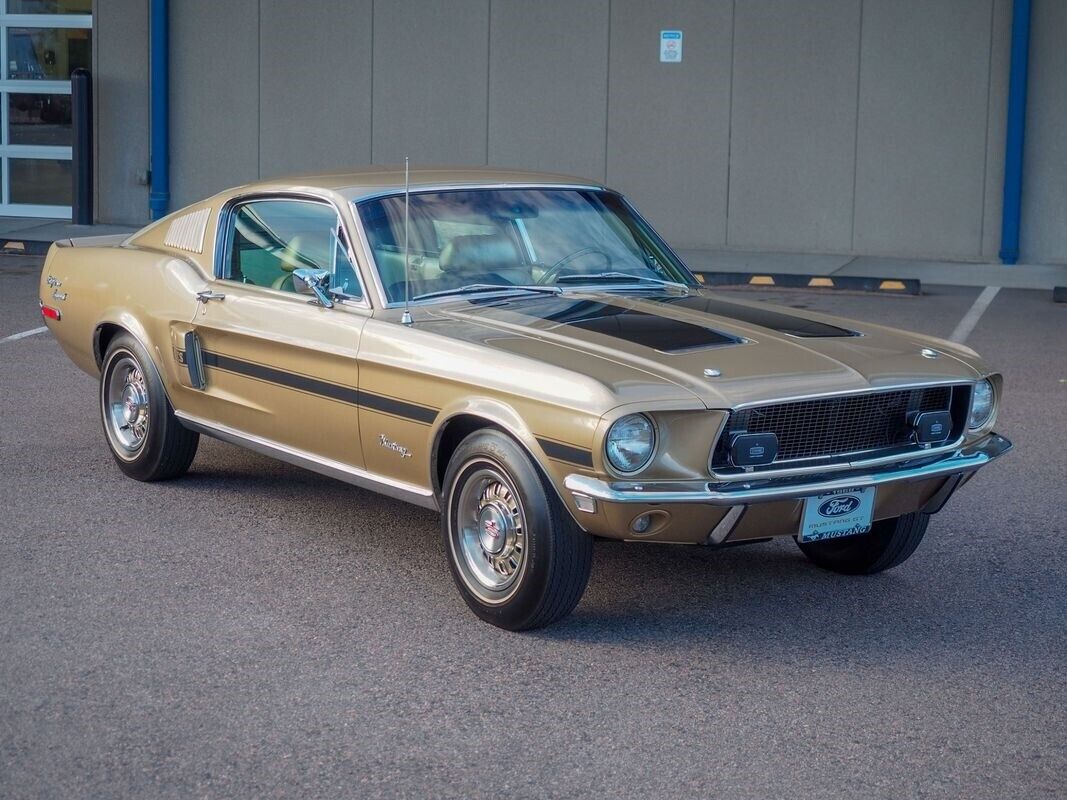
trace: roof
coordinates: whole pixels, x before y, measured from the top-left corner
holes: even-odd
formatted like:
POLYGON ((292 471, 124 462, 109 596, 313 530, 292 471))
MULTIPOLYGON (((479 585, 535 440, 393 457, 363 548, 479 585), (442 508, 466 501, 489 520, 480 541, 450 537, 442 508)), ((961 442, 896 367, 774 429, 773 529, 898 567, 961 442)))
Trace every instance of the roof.
MULTIPOLYGON (((541 185, 558 185, 592 187, 603 187, 601 182, 563 174, 489 167, 458 167, 430 166, 410 169, 410 190, 423 190, 434 188, 456 188, 479 186, 516 185, 522 186, 541 185)), ((372 166, 364 169, 292 176, 261 181, 241 187, 242 192, 250 189, 265 190, 291 189, 300 187, 337 192, 350 200, 384 192, 404 189, 405 178, 403 165, 372 166)))

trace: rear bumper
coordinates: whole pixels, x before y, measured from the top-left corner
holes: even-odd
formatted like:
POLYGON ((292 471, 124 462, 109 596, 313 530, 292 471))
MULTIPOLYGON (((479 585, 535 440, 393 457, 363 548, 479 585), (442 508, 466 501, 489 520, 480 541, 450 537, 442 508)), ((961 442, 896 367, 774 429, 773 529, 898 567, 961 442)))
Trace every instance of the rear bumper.
MULTIPOLYGON (((664 540, 721 543, 731 535, 744 510, 754 505, 780 504, 780 511, 799 506, 799 499, 841 489, 893 486, 884 489, 900 499, 893 506, 884 508, 884 514, 922 510, 930 514, 938 511, 956 489, 976 471, 1010 450, 1013 446, 1005 437, 992 433, 982 439, 951 452, 863 470, 852 470, 801 476, 758 479, 726 483, 702 482, 671 483, 611 482, 573 473, 565 479, 565 486, 579 509, 594 508, 590 513, 579 515, 579 523, 588 521, 598 534, 638 539, 627 530, 606 532, 593 520, 593 516, 618 522, 645 509, 661 509, 673 517, 680 515, 696 521, 694 513, 701 506, 713 515, 713 531, 681 531, 677 525, 664 540)), ((783 520, 783 530, 768 531, 766 535, 784 535, 790 532, 792 521, 783 520)), ((699 518, 708 519, 707 514, 698 514, 699 518)))

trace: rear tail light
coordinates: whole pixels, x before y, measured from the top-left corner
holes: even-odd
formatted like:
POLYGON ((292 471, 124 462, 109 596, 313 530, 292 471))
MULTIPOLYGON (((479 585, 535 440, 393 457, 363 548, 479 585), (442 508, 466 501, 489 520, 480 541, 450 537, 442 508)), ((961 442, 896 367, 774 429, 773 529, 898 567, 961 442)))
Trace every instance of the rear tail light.
POLYGON ((43 304, 43 301, 40 305, 41 314, 44 318, 51 319, 58 321, 61 319, 61 314, 60 310, 43 304))

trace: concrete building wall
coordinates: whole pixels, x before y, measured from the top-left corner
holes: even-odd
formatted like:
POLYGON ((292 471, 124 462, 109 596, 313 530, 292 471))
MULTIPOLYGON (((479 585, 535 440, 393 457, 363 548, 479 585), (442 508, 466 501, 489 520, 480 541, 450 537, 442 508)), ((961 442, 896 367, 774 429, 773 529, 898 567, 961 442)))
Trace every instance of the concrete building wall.
POLYGON ((860 48, 858 38, 861 5, 859 0, 825 0, 817 5, 776 0, 752 0, 735 5, 728 223, 728 245, 749 249, 840 251, 850 250, 856 121, 856 79, 860 48))
POLYGON ((94 112, 96 121, 96 190, 95 207, 98 218, 104 221, 140 221, 146 219, 148 206, 148 186, 138 180, 140 174, 147 172, 149 161, 149 91, 147 77, 148 51, 148 9, 143 0, 109 0, 94 3, 94 112))
MULTIPOLYGON (((400 163, 406 155, 421 163, 485 164, 486 154, 489 0, 451 0, 441 3, 418 0, 378 0, 374 4, 374 32, 373 107, 373 163, 400 163)), ((354 163, 341 158, 340 164, 354 163)))
POLYGON ((293 14, 293 0, 261 0, 259 11, 259 136, 258 170, 261 177, 336 169, 339 163, 367 163, 371 157, 371 121, 373 25, 371 0, 319 0, 300 4, 300 13, 293 14))
POLYGON ((917 255, 981 256, 989 88, 992 3, 969 0, 866 0, 863 9, 857 141, 855 212, 852 248, 865 252, 917 255))
POLYGON ((260 53, 259 0, 178 0, 170 4, 171 62, 171 150, 170 157, 172 208, 176 208, 221 189, 260 177, 260 53))
POLYGON ((987 260, 996 260, 1000 247, 1000 237, 1003 202, 1004 158, 1006 135, 1006 124, 1012 19, 1012 0, 994 0, 991 29, 989 92, 989 104, 986 122, 986 141, 984 203, 981 253, 987 260))
MULTIPOLYGON (((998 249, 1012 0, 441 0, 171 0, 173 208, 232 184, 287 173, 396 162, 511 165, 575 173, 620 187, 679 246, 994 260, 998 249), (676 28, 685 31, 682 64, 659 63, 658 32, 676 28)), ((147 214, 147 191, 134 181, 140 164, 147 165, 147 23, 142 2, 111 0, 96 13, 101 221, 138 221, 147 214)), ((1067 122, 1067 3, 1035 0, 1022 253, 1031 260, 1067 261, 1065 126, 1067 122)))
POLYGON ((1025 261, 1055 260, 1067 263, 1067 45, 1067 3, 1038 0, 1034 4, 1031 25, 1030 69, 1024 171, 1021 241, 1021 259, 1025 261))
POLYGON ((678 247, 725 246, 730 127, 730 86, 733 27, 733 0, 662 0, 654 5, 640 0, 613 0, 611 4, 607 148, 607 182, 639 201, 643 213, 655 220, 660 232, 678 247), (682 64, 660 64, 658 49, 649 45, 650 31, 659 31, 661 26, 684 30, 682 64))
POLYGON ((534 4, 521 0, 493 0, 491 12, 490 37, 488 163, 563 172, 603 181, 605 176, 608 82, 609 0, 543 0, 534 4))

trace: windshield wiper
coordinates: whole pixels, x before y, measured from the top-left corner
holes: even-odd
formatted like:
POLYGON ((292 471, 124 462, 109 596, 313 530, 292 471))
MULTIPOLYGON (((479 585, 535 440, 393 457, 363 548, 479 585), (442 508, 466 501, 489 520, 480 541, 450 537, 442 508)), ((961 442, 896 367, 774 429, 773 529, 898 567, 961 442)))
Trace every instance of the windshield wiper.
POLYGON ((489 291, 522 291, 553 294, 562 294, 562 288, 555 286, 521 285, 505 285, 476 283, 445 290, 441 290, 420 294, 409 299, 413 301, 442 296, 466 294, 489 291))
POLYGON ((630 281, 653 283, 658 285, 681 289, 688 295, 690 287, 686 284, 648 276, 636 275, 613 271, 586 275, 569 275, 557 277, 557 283, 568 282, 587 282, 616 281, 623 279, 630 281))

